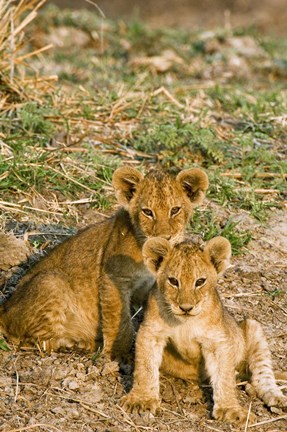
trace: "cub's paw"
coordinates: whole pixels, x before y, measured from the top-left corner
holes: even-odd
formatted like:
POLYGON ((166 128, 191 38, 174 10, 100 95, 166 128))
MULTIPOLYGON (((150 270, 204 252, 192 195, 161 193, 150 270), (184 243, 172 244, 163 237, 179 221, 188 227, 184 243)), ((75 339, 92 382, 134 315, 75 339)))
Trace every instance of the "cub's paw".
POLYGON ((266 405, 270 407, 274 407, 287 408, 287 396, 283 395, 280 390, 280 392, 276 392, 276 394, 269 392, 268 392, 264 395, 263 400, 266 405))
MULTIPOLYGON (((244 425, 246 423, 248 416, 248 410, 241 408, 243 407, 237 406, 233 406, 235 407, 215 407, 213 410, 213 417, 217 420, 225 421, 236 424, 240 425, 244 425)), ((248 423, 251 424, 256 422, 256 416, 252 413, 250 413, 248 423)))
POLYGON ((140 414, 146 411, 150 411, 152 414, 156 414, 159 410, 160 402, 158 399, 154 398, 145 398, 135 393, 132 392, 122 398, 120 404, 127 412, 140 414))

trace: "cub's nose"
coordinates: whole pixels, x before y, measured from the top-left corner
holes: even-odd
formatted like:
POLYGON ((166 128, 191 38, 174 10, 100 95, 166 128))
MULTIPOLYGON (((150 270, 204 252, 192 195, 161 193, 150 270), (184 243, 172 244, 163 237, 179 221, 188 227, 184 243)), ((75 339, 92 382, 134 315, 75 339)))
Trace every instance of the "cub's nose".
POLYGON ((189 304, 182 304, 180 305, 179 306, 179 307, 182 311, 186 313, 190 312, 193 308, 193 305, 189 304))

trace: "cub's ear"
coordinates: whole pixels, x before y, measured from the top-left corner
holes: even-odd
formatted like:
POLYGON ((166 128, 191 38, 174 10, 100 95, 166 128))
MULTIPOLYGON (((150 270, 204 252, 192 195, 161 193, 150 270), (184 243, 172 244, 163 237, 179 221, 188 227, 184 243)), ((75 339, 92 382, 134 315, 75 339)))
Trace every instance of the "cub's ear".
POLYGON ((222 273, 230 266, 231 252, 231 246, 229 241, 225 237, 218 236, 208 241, 205 247, 204 251, 208 253, 211 261, 215 268, 218 274, 222 273))
POLYGON ((143 246, 142 252, 144 259, 144 261, 148 269, 155 275, 159 269, 161 264, 165 258, 171 250, 171 246, 169 242, 165 239, 158 237, 148 239, 143 246))
POLYGON ((199 205, 203 200, 205 196, 206 190, 208 189, 209 183, 207 175, 200 169, 195 168, 191 169, 184 170, 179 173, 176 178, 192 203, 199 205))
POLYGON ((128 204, 132 197, 139 183, 143 179, 143 175, 140 172, 133 168, 127 167, 119 167, 114 173, 112 179, 112 183, 115 190, 117 199, 120 204, 124 206, 128 204))

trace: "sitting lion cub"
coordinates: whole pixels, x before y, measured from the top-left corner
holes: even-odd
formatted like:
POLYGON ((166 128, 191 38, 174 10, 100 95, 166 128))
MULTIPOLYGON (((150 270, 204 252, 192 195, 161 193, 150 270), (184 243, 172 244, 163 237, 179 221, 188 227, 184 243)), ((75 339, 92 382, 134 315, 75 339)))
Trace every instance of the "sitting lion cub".
POLYGON ((0 329, 4 334, 17 342, 40 342, 44 349, 70 348, 74 346, 88 350, 95 350, 99 342, 104 339, 104 352, 111 357, 118 357, 129 352, 133 337, 133 329, 130 314, 130 298, 138 293, 142 297, 153 286, 154 278, 144 265, 141 249, 147 237, 158 236, 177 241, 181 238, 194 207, 202 201, 208 186, 208 179, 205 173, 198 169, 189 169, 181 171, 176 177, 154 170, 144 176, 134 168, 122 167, 115 171, 112 182, 121 207, 112 217, 85 229, 56 247, 43 259, 38 262, 23 278, 12 295, 0 308, 0 329))
MULTIPOLYGON (((156 276, 156 282, 150 294, 145 317, 138 334, 136 342, 136 358, 133 387, 130 393, 122 399, 123 407, 131 412, 149 410, 154 413, 159 406, 159 370, 160 366, 167 372, 178 377, 198 381, 200 364, 203 356, 205 369, 212 383, 214 403, 213 414, 215 419, 239 423, 246 422, 247 411, 240 406, 236 394, 235 369, 248 366, 251 373, 251 381, 260 398, 269 406, 277 405, 287 407, 287 398, 276 385, 271 363, 271 356, 262 328, 257 321, 248 319, 238 324, 223 306, 216 288, 217 277, 229 264, 231 253, 230 243, 224 237, 218 237, 209 241, 204 248, 187 240, 173 246, 165 239, 156 238, 147 240, 143 248, 143 254, 146 265, 156 276)), ((254 421, 255 416, 251 414, 250 420, 254 421)))

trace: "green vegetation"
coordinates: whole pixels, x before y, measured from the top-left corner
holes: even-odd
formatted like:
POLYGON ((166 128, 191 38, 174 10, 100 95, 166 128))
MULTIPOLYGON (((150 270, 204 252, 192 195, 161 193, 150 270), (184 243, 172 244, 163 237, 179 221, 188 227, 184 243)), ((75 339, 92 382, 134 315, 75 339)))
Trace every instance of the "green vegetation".
POLYGON ((252 235, 248 230, 243 230, 239 228, 239 222, 234 221, 232 217, 221 219, 221 220, 216 212, 210 209, 205 210, 197 209, 194 214, 190 226, 191 233, 199 235, 206 241, 211 239, 216 236, 220 235, 227 238, 231 243, 233 255, 237 255, 245 251, 247 245, 251 239, 252 235))
MULTIPOLYGON (((27 51, 35 49, 36 38, 45 44, 49 43, 53 34, 55 48, 45 53, 45 62, 36 56, 30 58, 26 77, 33 77, 33 70, 39 70, 47 79, 47 83, 31 95, 11 93, 0 117, 0 189, 5 211, 28 215, 39 207, 54 221, 60 216, 70 224, 80 217, 73 202, 81 200, 87 205, 103 210, 109 208, 114 201, 113 195, 108 193, 113 170, 121 163, 131 163, 144 169, 156 163, 172 171, 197 165, 207 171, 210 179, 209 199, 235 214, 241 208, 261 222, 267 221, 269 207, 280 206, 286 192, 286 125, 287 97, 286 84, 287 40, 264 38, 260 35, 243 29, 234 32, 221 29, 208 34, 168 28, 152 29, 137 20, 129 23, 108 21, 95 12, 59 10, 55 6, 44 9, 27 31, 27 51), (58 74, 58 84, 48 76, 58 74), (75 31, 64 37, 67 28, 75 31)), ((231 242, 235 253, 239 253, 250 241, 250 233, 241 230, 231 217, 221 224, 214 213, 210 210, 194 214, 193 227, 207 239, 217 234, 225 235, 231 242)))
POLYGON ((10 349, 7 344, 5 340, 4 339, 0 339, 0 350, 6 351, 10 351, 10 349))

